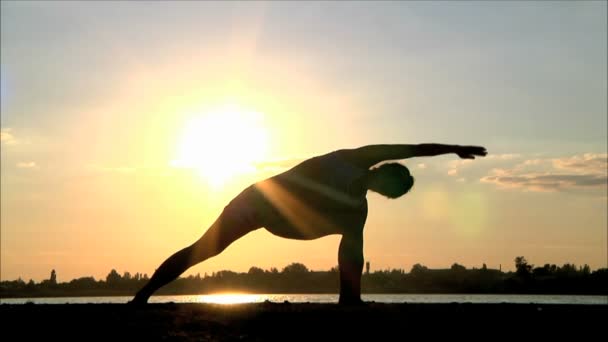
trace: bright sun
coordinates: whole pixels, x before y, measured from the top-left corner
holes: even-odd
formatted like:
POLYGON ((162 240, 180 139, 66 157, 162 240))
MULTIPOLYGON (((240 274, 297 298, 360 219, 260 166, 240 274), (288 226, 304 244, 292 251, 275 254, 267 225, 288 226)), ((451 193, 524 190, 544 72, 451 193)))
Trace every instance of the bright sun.
POLYGON ((187 123, 178 146, 177 158, 170 163, 173 167, 193 168, 213 186, 218 187, 237 175, 255 171, 254 163, 263 160, 266 156, 268 139, 267 132, 262 121, 263 117, 259 113, 248 111, 233 105, 228 105, 208 112, 194 118, 187 123))

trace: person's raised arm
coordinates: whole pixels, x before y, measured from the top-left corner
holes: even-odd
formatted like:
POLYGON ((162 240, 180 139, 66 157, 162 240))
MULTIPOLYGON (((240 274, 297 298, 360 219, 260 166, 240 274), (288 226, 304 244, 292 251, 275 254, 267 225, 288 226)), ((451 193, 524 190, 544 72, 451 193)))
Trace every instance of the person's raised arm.
POLYGON ((455 153, 461 158, 466 159, 473 159, 477 156, 484 156, 488 153, 485 148, 480 146, 471 146, 449 145, 430 143, 424 144, 389 144, 369 145, 354 149, 344 151, 353 162, 363 167, 368 168, 383 161, 404 159, 414 157, 436 156, 444 154, 455 153))

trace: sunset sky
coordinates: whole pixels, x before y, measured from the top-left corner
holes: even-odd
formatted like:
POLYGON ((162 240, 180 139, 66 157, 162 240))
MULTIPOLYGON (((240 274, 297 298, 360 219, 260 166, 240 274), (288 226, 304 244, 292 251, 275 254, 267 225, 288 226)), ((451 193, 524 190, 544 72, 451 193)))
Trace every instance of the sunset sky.
MULTIPOLYGON (((45 280, 54 268, 60 282, 83 276, 105 278, 111 269, 151 274, 167 256, 197 240, 232 198, 248 185, 283 171, 306 158, 338 149, 381 143, 435 143, 483 145, 489 156, 466 162, 453 155, 402 160, 417 179, 412 192, 394 201, 370 193, 364 252, 373 270, 399 267, 408 271, 417 262, 432 268, 447 268, 455 261, 467 267, 514 269, 514 257, 523 255, 533 264, 588 264, 594 269, 607 266, 607 2, 195 2, 1 2, 1 279, 45 280)), ((223 270, 246 271, 252 266, 281 268, 298 261, 317 271, 337 266, 338 235, 305 242, 278 238, 261 229, 232 244, 224 253, 190 269, 186 274, 223 270)))

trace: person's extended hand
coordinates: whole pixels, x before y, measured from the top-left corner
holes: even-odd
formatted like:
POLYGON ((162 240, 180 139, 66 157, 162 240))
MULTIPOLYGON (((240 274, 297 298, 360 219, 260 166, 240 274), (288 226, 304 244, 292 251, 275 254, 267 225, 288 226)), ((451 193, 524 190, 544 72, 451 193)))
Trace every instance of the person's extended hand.
POLYGON ((475 159, 475 156, 482 156, 482 157, 487 155, 487 152, 485 148, 480 146, 458 146, 455 152, 460 158, 465 159, 475 159))

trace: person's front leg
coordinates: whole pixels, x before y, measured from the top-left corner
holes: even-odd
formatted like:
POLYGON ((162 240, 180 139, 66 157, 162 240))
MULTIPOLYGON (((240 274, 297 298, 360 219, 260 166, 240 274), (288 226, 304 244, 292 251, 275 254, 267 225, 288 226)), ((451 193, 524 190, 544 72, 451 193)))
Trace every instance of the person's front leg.
POLYGON ((340 289, 339 304, 361 304, 361 277, 364 263, 363 252, 363 236, 362 231, 356 233, 343 235, 340 243, 338 259, 339 263, 340 279, 340 289))

